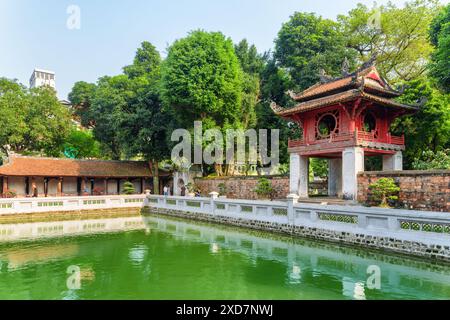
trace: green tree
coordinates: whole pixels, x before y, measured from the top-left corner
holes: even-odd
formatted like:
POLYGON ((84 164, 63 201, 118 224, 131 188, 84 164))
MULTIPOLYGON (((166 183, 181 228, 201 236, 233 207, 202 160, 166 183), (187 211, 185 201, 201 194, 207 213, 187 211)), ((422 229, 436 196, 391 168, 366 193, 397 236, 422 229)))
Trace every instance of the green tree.
POLYGON ((271 102, 273 101, 282 106, 289 106, 292 102, 290 98, 285 93, 293 86, 292 83, 291 78, 286 70, 277 66, 275 60, 269 56, 265 56, 266 63, 261 73, 261 99, 256 107, 257 121, 256 129, 266 129, 270 130, 274 129, 278 129, 280 134, 280 163, 285 164, 289 162, 288 145, 289 138, 300 138, 300 129, 297 124, 285 120, 275 114, 270 106, 271 102))
POLYGON ((120 139, 120 123, 123 112, 127 110, 131 100, 134 99, 136 93, 129 78, 125 74, 112 77, 105 76, 99 79, 92 102, 90 113, 95 124, 93 131, 95 137, 102 145, 103 152, 107 153, 113 160, 120 160, 122 156, 123 151, 120 139))
POLYGON ((415 104, 420 100, 426 101, 421 107, 418 113, 400 118, 394 121, 391 129, 394 134, 398 134, 405 133, 406 145, 406 149, 404 153, 405 159, 405 168, 412 168, 412 164, 415 158, 424 151, 429 150, 436 152, 441 150, 450 148, 450 95, 441 93, 428 79, 422 78, 405 83, 409 86, 399 100, 404 103, 415 104))
POLYGON ((92 158, 101 158, 100 143, 95 139, 91 130, 84 129, 72 128, 72 129, 63 146, 62 152, 69 150, 73 150, 75 152, 74 156, 81 159, 92 158))
POLYGON ((96 88, 95 84, 79 81, 81 82, 76 82, 74 86, 68 96, 69 100, 74 108, 74 113, 80 120, 81 124, 85 127, 89 128, 95 125, 91 112, 91 108, 92 100, 94 96, 96 88))
POLYGON ((25 121, 25 115, 27 108, 29 97, 27 91, 27 89, 16 81, 12 81, 4 78, 0 78, 0 115, 1 113, 0 122, 0 147, 5 158, 8 154, 9 148, 11 147, 16 150, 24 143, 24 135, 27 130, 27 124, 25 121))
POLYGON ((127 66, 123 68, 125 74, 130 78, 135 78, 143 76, 146 77, 152 76, 155 72, 157 74, 160 72, 161 58, 159 53, 153 45, 147 41, 142 42, 140 49, 138 48, 132 65, 127 66))
POLYGON ((28 153, 38 153, 50 156, 59 156, 61 148, 68 134, 71 123, 70 113, 66 107, 59 103, 54 90, 49 87, 43 87, 31 89, 31 90, 16 82, 2 78, 0 81, 0 111, 2 114, 0 121, 0 146, 4 155, 7 155, 9 150, 17 152, 28 153))
POLYGON ((131 84, 134 94, 129 101, 125 109, 123 109, 120 115, 119 136, 120 142, 127 157, 138 156, 143 158, 148 161, 153 171, 153 178, 154 192, 157 193, 159 189, 159 162, 170 157, 170 135, 172 126, 172 118, 169 112, 163 109, 160 91, 161 72, 161 59, 159 53, 154 46, 145 41, 137 51, 134 64, 125 68, 125 73, 129 74, 131 84))
POLYGON ((37 151, 50 156, 59 156, 61 148, 67 137, 70 131, 71 123, 70 111, 66 107, 61 104, 56 96, 56 92, 51 87, 38 87, 30 90, 30 101, 26 110, 25 119, 28 128, 24 136, 24 146, 26 150, 37 151))
POLYGON ((274 57, 281 67, 288 69, 294 83, 298 90, 302 90, 307 88, 318 82, 320 69, 324 69, 329 75, 340 75, 341 67, 346 57, 353 66, 353 60, 354 52, 346 47, 345 38, 339 27, 339 24, 331 20, 325 19, 312 13, 306 13, 296 12, 290 18, 288 22, 284 23, 275 42, 275 48, 274 57))
POLYGON ((394 82, 400 80, 409 81, 421 76, 426 70, 429 57, 433 49, 428 39, 428 28, 439 7, 437 0, 415 0, 406 3, 403 8, 398 8, 392 3, 382 6, 369 8, 363 4, 359 4, 346 15, 338 16, 342 32, 346 39, 346 45, 358 52, 358 62, 367 61, 374 53, 378 54, 376 63, 379 72, 386 78, 394 82))
POLYGON ((242 94, 242 118, 241 120, 244 128, 251 128, 255 127, 257 120, 255 109, 260 97, 260 74, 264 66, 264 60, 258 53, 256 47, 253 45, 250 46, 245 38, 235 46, 235 51, 243 71, 242 94))
POLYGON ((236 55, 239 60, 242 70, 246 73, 254 75, 259 75, 264 67, 265 63, 264 61, 264 57, 259 54, 255 45, 250 45, 246 39, 242 39, 235 47, 235 51, 236 55))
POLYGON ((447 5, 433 21, 430 28, 430 38, 432 43, 436 49, 432 56, 430 67, 431 75, 438 81, 438 86, 446 92, 450 94, 450 21, 450 5, 447 5))
POLYGON ((445 150, 440 150, 436 152, 430 151, 432 150, 427 150, 423 152, 415 159, 412 165, 414 169, 419 170, 445 169, 450 170, 450 148, 445 150))
POLYGON ((212 126, 239 125, 242 114, 242 72, 231 40, 226 38, 222 33, 216 32, 193 31, 185 38, 176 41, 169 47, 167 56, 162 69, 162 78, 163 98, 166 105, 172 109, 180 124, 187 128, 191 128, 196 120, 209 120, 212 126))

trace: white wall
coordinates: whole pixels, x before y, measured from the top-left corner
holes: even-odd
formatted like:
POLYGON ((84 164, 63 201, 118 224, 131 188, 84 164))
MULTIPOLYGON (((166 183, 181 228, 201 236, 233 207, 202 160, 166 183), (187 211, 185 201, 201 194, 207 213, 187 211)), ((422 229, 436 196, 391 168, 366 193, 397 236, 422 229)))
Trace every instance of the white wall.
POLYGON ((64 178, 63 181, 63 193, 67 195, 77 195, 77 178, 64 178))
POLYGON ((26 185, 25 182, 25 177, 9 177, 8 180, 8 189, 16 192, 18 196, 25 196, 26 185))

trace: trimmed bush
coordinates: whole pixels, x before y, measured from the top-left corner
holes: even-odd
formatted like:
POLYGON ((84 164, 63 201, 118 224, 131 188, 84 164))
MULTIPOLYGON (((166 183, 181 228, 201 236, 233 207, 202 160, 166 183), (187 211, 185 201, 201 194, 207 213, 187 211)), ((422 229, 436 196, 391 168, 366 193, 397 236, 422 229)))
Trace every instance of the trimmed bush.
POLYGON ((127 181, 126 183, 125 181, 123 188, 122 193, 128 195, 132 195, 136 193, 134 186, 131 182, 127 181))
POLYGON ((374 199, 375 200, 380 202, 380 207, 390 207, 387 200, 399 200, 397 195, 400 189, 395 183, 395 181, 391 178, 381 178, 375 182, 369 185, 369 189, 371 192, 374 199))

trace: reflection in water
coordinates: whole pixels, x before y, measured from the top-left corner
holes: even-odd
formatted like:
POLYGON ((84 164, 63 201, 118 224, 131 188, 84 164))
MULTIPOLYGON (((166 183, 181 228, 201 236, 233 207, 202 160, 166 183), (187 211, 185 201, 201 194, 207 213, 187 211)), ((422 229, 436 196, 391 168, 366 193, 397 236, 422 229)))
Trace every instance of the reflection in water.
POLYGON ((329 244, 207 224, 193 223, 182 220, 150 216, 75 221, 32 223, 0 226, 0 298, 44 299, 357 299, 410 298, 436 298, 445 299, 450 296, 450 274, 448 266, 433 265, 425 261, 415 260, 329 244), (66 288, 68 266, 78 266, 80 270, 81 289, 75 290, 66 288), (369 269, 374 266, 380 270, 380 288, 376 289, 368 285, 369 269))

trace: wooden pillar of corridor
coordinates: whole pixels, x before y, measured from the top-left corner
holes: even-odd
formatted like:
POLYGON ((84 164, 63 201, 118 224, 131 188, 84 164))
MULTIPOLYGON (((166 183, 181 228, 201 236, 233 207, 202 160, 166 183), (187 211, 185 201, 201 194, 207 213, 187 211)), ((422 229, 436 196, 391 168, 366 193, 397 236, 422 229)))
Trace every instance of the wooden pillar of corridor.
POLYGON ((58 178, 57 191, 57 196, 62 196, 63 192, 63 178, 61 177, 58 178))
POLYGON ((5 176, 1 179, 3 180, 2 183, 2 193, 6 193, 4 192, 8 191, 8 177, 5 176))
POLYGON ((81 185, 80 190, 81 188, 81 194, 79 195, 83 196, 85 192, 86 186, 86 181, 85 177, 82 177, 81 180, 81 185))
POLYGON ((104 180, 104 194, 107 195, 108 195, 108 180, 106 177, 104 180))

